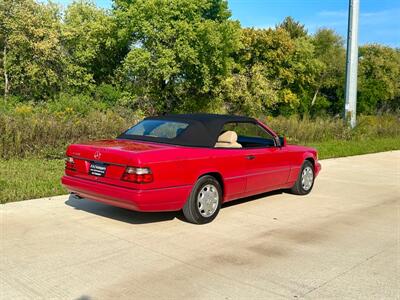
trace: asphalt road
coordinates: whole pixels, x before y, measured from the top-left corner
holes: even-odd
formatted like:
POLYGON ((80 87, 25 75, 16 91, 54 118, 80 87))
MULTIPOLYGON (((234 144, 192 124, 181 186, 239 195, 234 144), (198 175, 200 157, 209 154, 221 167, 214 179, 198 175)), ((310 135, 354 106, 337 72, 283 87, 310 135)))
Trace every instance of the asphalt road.
POLYGON ((138 213, 65 196, 6 204, 1 206, 0 299, 224 299, 294 299, 298 298, 321 299, 400 299, 400 151, 384 153, 322 161, 322 170, 311 195, 302 197, 279 192, 256 197, 225 206, 213 223, 201 226, 192 225, 182 221, 181 213, 138 213))

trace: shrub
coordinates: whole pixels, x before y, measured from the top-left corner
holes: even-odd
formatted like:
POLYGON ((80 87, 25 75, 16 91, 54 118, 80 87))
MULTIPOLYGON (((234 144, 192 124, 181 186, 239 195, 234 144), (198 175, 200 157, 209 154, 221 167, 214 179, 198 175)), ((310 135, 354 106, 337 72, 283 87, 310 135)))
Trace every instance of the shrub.
POLYGON ((279 134, 285 135, 290 143, 299 143, 318 142, 330 140, 340 140, 338 141, 382 137, 400 137, 400 120, 399 116, 389 114, 378 116, 358 116, 358 124, 355 129, 351 130, 340 118, 324 117, 318 117, 311 119, 306 116, 302 118, 298 116, 283 117, 283 116, 273 118, 268 116, 264 121, 279 134))
POLYGON ((121 99, 123 96, 122 92, 119 89, 112 85, 103 83, 96 87, 94 94, 95 99, 98 101, 106 103, 109 105, 114 105, 118 103, 119 99, 121 99))
MULTIPOLYGON (((62 158, 68 144, 94 139, 113 138, 144 117, 141 111, 137 111, 121 106, 114 106, 111 110, 105 102, 93 101, 90 97, 83 95, 70 96, 64 93, 57 101, 52 101, 45 104, 35 105, 26 102, 22 103, 17 101, 0 104, 0 158, 20 158, 30 156, 49 158, 62 158)), ((263 119, 268 125, 280 134, 286 136, 289 143, 298 143, 302 144, 335 140, 339 141, 369 139, 380 137, 400 137, 400 119, 398 115, 387 114, 378 116, 359 116, 357 127, 353 130, 349 129, 340 118, 324 117, 310 118, 306 116, 302 118, 297 116, 283 117, 267 117, 263 119)))
POLYGON ((38 110, 31 110, 24 106, 16 108, 21 113, 5 114, 0 115, 0 158, 23 157, 33 155, 41 157, 54 158, 63 157, 67 144, 88 140, 107 138, 113 138, 120 133, 131 126, 136 121, 133 113, 131 118, 122 117, 117 113, 111 110, 101 111, 88 111, 84 116, 75 113, 73 109, 60 111, 50 112, 46 109, 38 110))

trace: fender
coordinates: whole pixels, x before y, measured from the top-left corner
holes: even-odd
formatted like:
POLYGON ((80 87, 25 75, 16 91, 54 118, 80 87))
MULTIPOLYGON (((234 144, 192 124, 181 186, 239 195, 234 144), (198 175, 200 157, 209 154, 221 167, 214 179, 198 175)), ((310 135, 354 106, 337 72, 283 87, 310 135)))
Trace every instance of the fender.
POLYGON ((308 151, 301 153, 301 156, 297 155, 296 156, 295 161, 294 159, 288 179, 288 183, 294 183, 297 179, 302 166, 304 161, 311 158, 315 163, 316 161, 316 155, 314 155, 314 153, 310 151, 308 151))
POLYGON ((307 152, 309 151, 305 152, 304 152, 302 156, 302 161, 301 163, 303 163, 306 159, 310 159, 311 158, 315 164, 316 159, 315 155, 311 152, 307 152))

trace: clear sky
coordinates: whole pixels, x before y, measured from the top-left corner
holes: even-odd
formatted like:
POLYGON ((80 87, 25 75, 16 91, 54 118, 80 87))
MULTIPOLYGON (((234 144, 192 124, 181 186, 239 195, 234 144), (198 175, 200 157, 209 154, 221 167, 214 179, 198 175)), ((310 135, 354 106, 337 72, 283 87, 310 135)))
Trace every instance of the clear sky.
MULTIPOLYGON (((229 6, 232 12, 232 18, 240 21, 243 26, 247 27, 266 28, 271 27, 280 22, 287 16, 291 16, 305 25, 312 34, 318 27, 325 27, 332 28, 345 38, 347 31, 347 22, 348 0, 228 0, 229 6)), ((359 40, 361 44, 370 43, 380 43, 395 47, 400 47, 400 0, 360 0, 360 23, 359 40)), ((113 0, 93 0, 99 7, 110 8, 113 0)), ((73 0, 56 0, 65 6, 73 0)))

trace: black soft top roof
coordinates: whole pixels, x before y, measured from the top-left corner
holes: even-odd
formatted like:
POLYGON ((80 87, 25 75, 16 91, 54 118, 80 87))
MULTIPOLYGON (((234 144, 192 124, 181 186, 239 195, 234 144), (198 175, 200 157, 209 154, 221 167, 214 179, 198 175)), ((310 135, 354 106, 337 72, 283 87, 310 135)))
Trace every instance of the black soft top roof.
POLYGON ((254 118, 231 115, 207 114, 168 114, 168 115, 148 117, 143 120, 165 120, 188 123, 189 125, 182 133, 175 138, 171 139, 146 136, 131 136, 123 134, 118 138, 123 138, 148 141, 165 143, 177 145, 199 147, 214 147, 218 137, 222 130, 223 126, 227 123, 249 122, 253 123, 257 122, 254 118))

